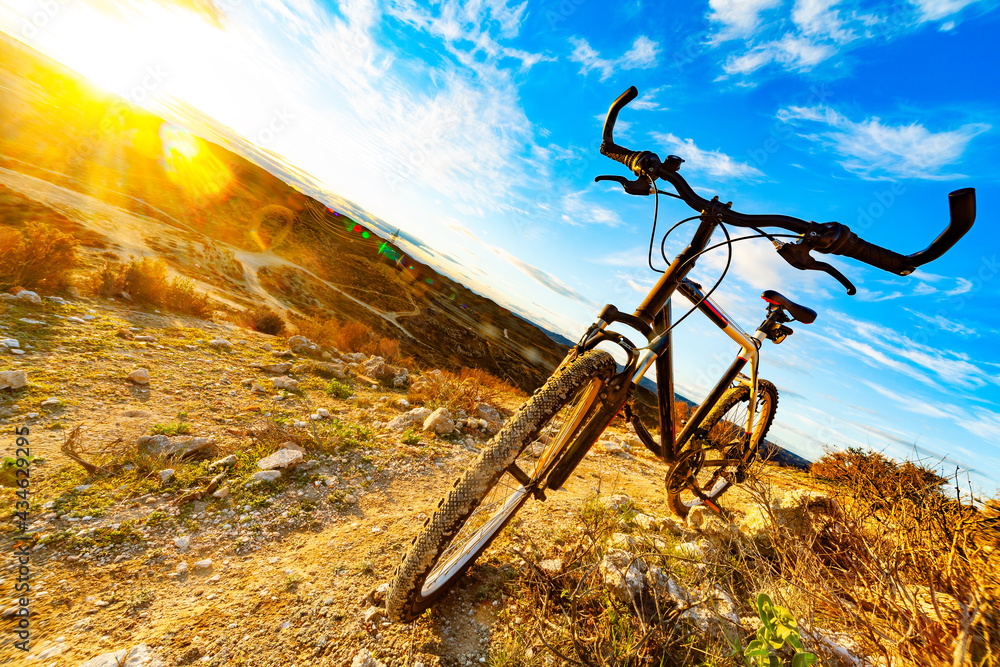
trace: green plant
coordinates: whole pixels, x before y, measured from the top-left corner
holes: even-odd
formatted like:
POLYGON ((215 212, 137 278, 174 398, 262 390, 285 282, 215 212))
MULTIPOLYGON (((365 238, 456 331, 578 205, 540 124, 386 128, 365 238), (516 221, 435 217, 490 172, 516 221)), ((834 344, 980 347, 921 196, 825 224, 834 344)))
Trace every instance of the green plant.
POLYGON ((805 667, 818 661, 816 655, 805 651, 797 628, 797 624, 791 613, 783 607, 776 605, 767 594, 762 593, 757 596, 756 602, 749 600, 756 608, 763 625, 757 633, 757 638, 750 642, 743 653, 749 663, 758 667, 781 667, 782 661, 773 652, 787 644, 796 650, 791 661, 792 667, 805 667))
MULTIPOLYGON (((0 462, 0 486, 14 488, 18 488, 16 473, 18 459, 14 457, 6 456, 0 462)), ((22 457, 30 467, 31 462, 35 460, 34 456, 22 457)))
POLYGON ((153 434, 160 435, 166 435, 170 436, 177 435, 185 435, 190 433, 190 426, 185 423, 173 423, 169 424, 154 424, 151 430, 153 434))
POLYGON ((336 380, 332 380, 327 390, 328 393, 336 398, 343 399, 350 397, 354 393, 350 386, 344 383, 342 383, 336 380))
POLYGON ((417 445, 420 441, 420 437, 419 433, 414 432, 413 428, 408 428, 403 434, 401 438, 401 443, 409 445, 417 445))

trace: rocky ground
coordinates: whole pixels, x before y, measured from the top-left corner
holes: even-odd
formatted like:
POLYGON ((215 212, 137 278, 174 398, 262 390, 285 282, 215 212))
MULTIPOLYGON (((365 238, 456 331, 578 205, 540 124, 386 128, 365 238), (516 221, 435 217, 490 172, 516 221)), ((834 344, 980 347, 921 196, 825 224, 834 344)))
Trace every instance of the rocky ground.
MULTIPOLYGON (((31 537, 31 642, 28 656, 13 647, 15 636, 5 632, 0 655, 8 664, 71 665, 132 665, 379 665, 496 664, 497 640, 522 623, 513 591, 533 559, 555 568, 568 537, 581 531, 580 512, 589 499, 627 494, 631 525, 662 537, 689 557, 707 548, 697 527, 668 520, 662 493, 663 467, 643 451, 632 433, 612 429, 581 465, 565 490, 550 493, 546 503, 531 502, 468 578, 438 608, 412 625, 390 624, 381 613, 384 588, 402 551, 452 480, 462 471, 523 397, 515 396, 462 413, 444 406, 410 404, 413 386, 434 381, 435 372, 407 371, 361 354, 310 347, 309 341, 280 339, 222 324, 138 308, 120 300, 22 298, 0 301, 0 420, 4 429, 3 455, 14 456, 14 427, 30 429, 31 503, 26 528, 31 537), (102 469, 90 473, 66 452, 71 454, 102 469)), ((604 568, 609 588, 627 596, 636 592, 615 582, 614 557, 629 571, 629 536, 617 537, 604 568)), ((18 565, 8 558, 0 588, 12 590, 18 565)), ((805 478, 789 471, 775 479, 777 486, 800 487, 805 478)), ((3 489, 4 516, 14 516, 14 489, 3 489)), ((9 538, 17 535, 13 520, 5 526, 9 538)))

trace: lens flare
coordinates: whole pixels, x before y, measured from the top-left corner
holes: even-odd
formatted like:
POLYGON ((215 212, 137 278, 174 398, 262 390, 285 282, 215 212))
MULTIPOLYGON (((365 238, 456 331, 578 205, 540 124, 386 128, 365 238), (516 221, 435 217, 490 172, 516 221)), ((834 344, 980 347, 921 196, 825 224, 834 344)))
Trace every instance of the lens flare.
POLYGON ((213 154, 203 140, 181 128, 165 123, 160 128, 159 134, 161 139, 163 165, 169 180, 183 189, 203 198, 212 198, 223 194, 234 178, 227 166, 213 154))

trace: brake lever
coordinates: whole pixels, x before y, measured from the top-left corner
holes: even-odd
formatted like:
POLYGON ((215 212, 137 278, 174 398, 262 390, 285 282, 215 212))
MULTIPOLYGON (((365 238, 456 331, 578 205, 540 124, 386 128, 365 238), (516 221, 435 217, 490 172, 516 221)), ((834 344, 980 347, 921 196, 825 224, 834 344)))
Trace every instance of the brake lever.
POLYGON ((641 176, 635 180, 631 181, 620 175, 602 175, 595 177, 595 182, 606 181, 615 181, 622 185, 624 189, 628 194, 635 195, 648 196, 651 192, 651 180, 645 175, 641 176))
POLYGON ((855 295, 857 291, 856 287, 839 270, 827 263, 818 261, 809 254, 811 247, 802 243, 782 243, 774 241, 778 254, 795 268, 802 270, 817 270, 822 271, 832 276, 846 288, 848 295, 855 295))

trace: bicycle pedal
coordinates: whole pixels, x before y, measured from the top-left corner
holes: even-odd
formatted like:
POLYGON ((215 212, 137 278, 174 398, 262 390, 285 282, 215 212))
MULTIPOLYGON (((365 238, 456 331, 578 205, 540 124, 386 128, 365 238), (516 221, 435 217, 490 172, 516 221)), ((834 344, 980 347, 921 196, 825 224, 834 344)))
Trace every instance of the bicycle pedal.
POLYGON ((536 488, 531 492, 534 498, 540 501, 544 501, 548 499, 547 498, 544 492, 541 488, 536 488))

